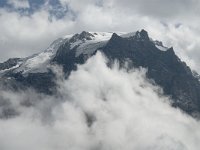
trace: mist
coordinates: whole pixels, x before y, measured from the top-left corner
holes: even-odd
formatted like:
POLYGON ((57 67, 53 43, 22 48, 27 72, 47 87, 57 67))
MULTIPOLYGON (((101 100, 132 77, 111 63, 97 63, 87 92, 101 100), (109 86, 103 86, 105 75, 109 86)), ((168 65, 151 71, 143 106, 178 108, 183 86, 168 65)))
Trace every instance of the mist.
POLYGON ((52 96, 43 95, 32 90, 28 90, 24 92, 14 92, 1 90, 0 95, 0 116, 2 116, 0 120, 0 150, 7 150, 73 150, 128 150, 132 149, 139 150, 198 150, 200 146, 200 123, 180 110, 176 108, 171 107, 170 102, 170 97, 164 96, 161 88, 152 84, 152 81, 146 78, 146 70, 142 68, 130 70, 127 70, 126 67, 120 68, 117 62, 113 64, 111 68, 107 67, 107 60, 101 53, 97 53, 94 57, 90 58, 84 65, 78 65, 78 69, 70 74, 69 78, 65 79, 61 70, 56 67, 54 69, 57 74, 58 95, 52 96), (5 116, 5 112, 13 112, 5 116))

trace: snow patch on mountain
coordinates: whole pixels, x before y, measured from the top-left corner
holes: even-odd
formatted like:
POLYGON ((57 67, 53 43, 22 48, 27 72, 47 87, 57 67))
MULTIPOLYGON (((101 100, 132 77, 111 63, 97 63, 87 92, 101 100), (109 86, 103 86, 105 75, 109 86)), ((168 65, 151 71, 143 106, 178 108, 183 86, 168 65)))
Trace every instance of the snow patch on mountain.
MULTIPOLYGON (((76 45, 77 46, 76 53, 76 57, 77 57, 81 54, 85 54, 89 55, 93 53, 93 52, 101 47, 103 47, 111 37, 113 33, 111 32, 89 32, 93 35, 92 40, 80 41, 78 42, 78 46, 76 45)), ((73 45, 74 47, 74 44, 73 45)))
POLYGON ((18 64, 10 68, 2 70, 0 70, 0 76, 7 72, 8 71, 15 69, 19 67, 21 63, 18 63, 18 64))
POLYGON ((50 45, 46 50, 41 53, 30 56, 32 57, 25 58, 23 63, 14 71, 17 72, 22 72, 22 74, 32 73, 43 72, 47 72, 50 60, 54 57, 59 47, 64 41, 64 39, 60 38, 59 38, 50 45))
POLYGON ((132 32, 128 33, 120 35, 121 37, 125 38, 134 37, 136 34, 136 32, 132 32))
MULTIPOLYGON (((89 40, 85 39, 79 39, 73 43, 71 43, 70 47, 71 49, 76 48, 76 57, 77 57, 82 54, 86 54, 89 55, 93 53, 96 50, 104 46, 109 40, 112 36, 114 32, 87 32, 91 35, 89 40)), ((117 32, 118 35, 124 38, 130 37, 135 35, 135 32, 129 33, 128 34, 124 32, 117 32)), ((68 38, 71 36, 64 36, 68 38)))
POLYGON ((159 50, 164 51, 168 50, 168 48, 163 46, 155 45, 159 50))
POLYGON ((162 51, 165 51, 169 49, 169 48, 162 45, 164 44, 160 41, 155 40, 154 42, 153 40, 153 42, 158 49, 162 51))

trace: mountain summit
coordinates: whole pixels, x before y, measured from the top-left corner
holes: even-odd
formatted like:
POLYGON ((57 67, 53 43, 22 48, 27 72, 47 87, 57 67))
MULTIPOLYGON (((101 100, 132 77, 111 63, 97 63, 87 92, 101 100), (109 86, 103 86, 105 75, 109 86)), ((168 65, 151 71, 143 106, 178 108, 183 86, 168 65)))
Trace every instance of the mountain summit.
POLYGON ((0 63, 0 85, 4 88, 16 90, 20 90, 29 87, 33 88, 39 92, 49 94, 53 94, 56 90, 54 80, 55 76, 51 69, 50 65, 56 64, 61 65, 66 75, 69 75, 71 71, 77 69, 77 64, 83 64, 98 51, 103 52, 110 62, 118 60, 121 65, 128 60, 129 62, 128 69, 143 67, 147 69, 147 77, 155 82, 153 83, 163 88, 164 93, 172 98, 174 107, 178 107, 190 114, 195 114, 200 112, 200 84, 198 79, 193 74, 188 66, 177 57, 172 47, 170 48, 163 46, 162 42, 152 40, 148 35, 147 30, 135 31, 137 32, 127 33, 97 32, 88 32, 84 31, 80 34, 70 35, 60 38, 55 41, 44 51, 26 58, 13 58, 3 63, 0 63))

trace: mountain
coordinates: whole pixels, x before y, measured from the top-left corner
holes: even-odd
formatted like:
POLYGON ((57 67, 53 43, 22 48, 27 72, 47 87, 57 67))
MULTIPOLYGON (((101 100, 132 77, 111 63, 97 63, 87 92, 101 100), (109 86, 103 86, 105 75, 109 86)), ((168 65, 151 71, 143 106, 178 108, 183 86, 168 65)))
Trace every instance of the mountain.
POLYGON ((88 32, 84 31, 80 34, 70 35, 60 38, 55 41, 44 51, 26 58, 12 58, 3 63, 0 63, 0 86, 5 89, 20 90, 26 89, 28 87, 34 88, 36 91, 48 94, 53 94, 56 92, 55 75, 51 69, 51 65, 57 64, 62 66, 67 78, 71 71, 77 69, 77 64, 84 64, 89 57, 93 56, 98 50, 105 54, 109 61, 108 65, 112 63, 114 60, 118 60, 121 66, 128 61, 128 69, 143 67, 147 69, 147 76, 153 83, 163 88, 164 94, 171 97, 173 101, 173 106, 181 108, 184 111, 192 115, 200 113, 200 88, 199 77, 197 73, 194 74, 188 66, 177 57, 172 47, 170 48, 164 47, 161 41, 155 41, 150 38, 145 30, 138 31, 126 34, 124 33, 100 32, 88 32))

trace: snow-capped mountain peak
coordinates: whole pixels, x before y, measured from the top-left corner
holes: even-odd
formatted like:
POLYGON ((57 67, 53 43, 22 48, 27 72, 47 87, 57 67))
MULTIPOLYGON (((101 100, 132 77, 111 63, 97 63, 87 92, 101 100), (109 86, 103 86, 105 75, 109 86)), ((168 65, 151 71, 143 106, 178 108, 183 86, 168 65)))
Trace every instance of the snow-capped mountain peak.
MULTIPOLYGON (((47 72, 50 65, 51 61, 55 56, 57 52, 60 47, 61 46, 67 43, 69 44, 70 48, 69 50, 75 52, 75 57, 79 57, 82 54, 86 55, 90 55, 100 48, 105 46, 107 43, 111 38, 114 32, 89 32, 83 31, 83 32, 72 35, 67 35, 54 41, 47 49, 42 52, 20 60, 16 65, 1 71, 2 72, 6 72, 12 70, 16 73, 20 71, 23 75, 27 75, 29 73, 34 73, 41 72, 39 73, 47 72)), ((116 34, 122 38, 132 38, 136 40, 149 40, 148 34, 145 30, 141 30, 141 31, 132 32, 128 33, 122 32, 116 32, 116 34)), ((156 41, 152 41, 158 49, 162 51, 166 51, 168 48, 164 46, 163 46, 162 42, 156 41)))
POLYGON ((53 93, 55 85, 54 80, 55 76, 50 69, 53 64, 57 64, 61 66, 66 76, 70 75, 71 71, 76 70, 78 64, 83 64, 98 51, 102 52, 108 58, 108 62, 111 63, 117 59, 122 66, 126 60, 130 60, 128 66, 131 70, 134 67, 138 68, 142 67, 147 68, 147 77, 154 80, 156 84, 162 87, 165 94, 169 95, 176 100, 173 105, 181 108, 188 113, 200 112, 200 101, 199 103, 200 96, 199 92, 200 86, 200 82, 193 74, 188 66, 177 57, 173 49, 163 46, 162 42, 152 40, 148 35, 148 33, 144 30, 128 33, 116 32, 118 33, 108 32, 88 32, 84 31, 81 33, 73 35, 68 35, 55 41, 44 51, 26 58, 18 59, 11 59, 3 63, 0 63, 0 85, 7 85, 14 88, 18 87, 21 88, 31 87, 40 92, 47 93, 53 93), (192 90, 186 90, 186 87, 190 87, 192 90))

